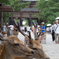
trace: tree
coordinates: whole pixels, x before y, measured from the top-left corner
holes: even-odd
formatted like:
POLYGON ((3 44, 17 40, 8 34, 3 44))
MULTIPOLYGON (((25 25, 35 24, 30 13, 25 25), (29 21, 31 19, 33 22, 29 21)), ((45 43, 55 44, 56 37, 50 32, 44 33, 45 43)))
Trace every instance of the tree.
POLYGON ((41 18, 45 21, 47 21, 47 23, 51 23, 56 20, 54 19, 59 16, 59 0, 52 0, 44 1, 46 0, 41 0, 37 2, 37 7, 40 11, 40 15, 37 16, 41 18))
MULTIPOLYGON (((12 6, 15 11, 19 11, 23 8, 24 8, 31 3, 29 2, 24 3, 26 2, 22 2, 22 0, 0 0, 0 4, 1 3, 4 5, 8 6, 12 6)), ((3 12, 4 16, 3 17, 5 23, 11 15, 12 16, 13 15, 9 12, 3 12)), ((0 14, 1 14, 1 13, 0 12, 0 14)), ((0 17, 1 17, 1 16, 0 15, 0 17)))
POLYGON ((10 3, 11 7, 12 6, 15 11, 19 11, 23 8, 24 8, 30 4, 30 2, 25 2, 27 3, 23 2, 21 1, 23 0, 11 0, 10 3))
POLYGON ((3 3, 3 5, 8 5, 10 1, 8 0, 0 0, 0 3, 3 3))

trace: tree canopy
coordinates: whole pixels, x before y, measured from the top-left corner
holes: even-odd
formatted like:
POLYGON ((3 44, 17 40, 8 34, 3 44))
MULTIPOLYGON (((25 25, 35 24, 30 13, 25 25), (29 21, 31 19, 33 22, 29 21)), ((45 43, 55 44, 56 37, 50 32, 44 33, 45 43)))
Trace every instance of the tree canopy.
POLYGON ((10 3, 10 4, 13 8, 15 11, 19 11, 23 8, 24 8, 31 3, 29 2, 24 3, 26 2, 22 2, 22 0, 11 0, 10 3))
POLYGON ((0 0, 0 3, 4 3, 2 4, 5 5, 9 4, 10 1, 8 0, 0 0))
POLYGON ((44 1, 46 0, 41 0, 37 2, 37 7, 40 11, 40 15, 38 15, 38 18, 41 18, 45 21, 47 21, 47 23, 51 23, 56 20, 54 19, 59 16, 59 0, 50 0, 44 1))

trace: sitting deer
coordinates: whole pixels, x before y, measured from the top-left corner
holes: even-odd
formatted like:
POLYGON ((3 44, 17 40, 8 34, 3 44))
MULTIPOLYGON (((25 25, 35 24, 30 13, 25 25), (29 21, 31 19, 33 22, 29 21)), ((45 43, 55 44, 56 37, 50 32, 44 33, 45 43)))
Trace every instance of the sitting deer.
POLYGON ((32 49, 31 49, 23 44, 22 41, 21 41, 15 36, 8 36, 4 37, 0 37, 0 40, 4 41, 5 46, 4 47, 4 57, 3 55, 4 59, 14 59, 16 57, 14 56, 21 57, 32 56, 34 54, 34 50, 32 49))
MULTIPOLYGON (((26 37, 27 36, 29 40, 29 45, 27 46, 31 48, 31 49, 35 50, 35 55, 34 53, 33 58, 40 59, 51 59, 44 53, 42 45, 38 42, 39 38, 39 36, 35 38, 35 40, 32 39, 31 34, 29 31, 29 36, 24 33, 20 30, 20 25, 18 21, 18 25, 15 21, 14 19, 13 21, 15 25, 17 29, 18 27, 19 32, 26 37)), ((39 35, 40 35, 40 34, 39 33, 39 35)))

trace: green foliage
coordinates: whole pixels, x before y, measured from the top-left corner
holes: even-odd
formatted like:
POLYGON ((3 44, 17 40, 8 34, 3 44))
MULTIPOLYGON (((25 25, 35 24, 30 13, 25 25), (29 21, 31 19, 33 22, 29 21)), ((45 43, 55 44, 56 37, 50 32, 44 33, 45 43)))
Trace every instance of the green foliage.
POLYGON ((8 5, 10 1, 8 0, 0 0, 0 3, 3 3, 3 5, 8 5))
POLYGON ((20 22, 20 19, 15 19, 16 22, 20 22))
POLYGON ((15 11, 19 11, 23 8, 24 8, 31 3, 29 2, 24 3, 26 2, 22 2, 22 0, 11 0, 10 3, 10 4, 13 8, 15 11))
POLYGON ((37 7, 40 11, 40 15, 39 15, 36 17, 41 18, 45 21, 47 21, 47 23, 51 23, 51 25, 54 20, 55 22, 55 18, 59 16, 59 0, 52 0, 44 1, 46 0, 41 0, 37 2, 37 7))
POLYGON ((11 12, 3 12, 3 21, 6 23, 8 19, 9 21, 9 17, 13 15, 12 14, 11 12))

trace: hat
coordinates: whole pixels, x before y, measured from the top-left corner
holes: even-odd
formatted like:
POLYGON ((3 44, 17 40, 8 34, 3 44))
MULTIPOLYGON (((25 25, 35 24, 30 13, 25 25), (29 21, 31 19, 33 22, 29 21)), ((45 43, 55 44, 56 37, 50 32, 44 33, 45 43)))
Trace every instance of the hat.
POLYGON ((43 24, 44 24, 44 22, 40 23, 43 24))
POLYGON ((54 21, 57 22, 58 22, 58 20, 54 21))

